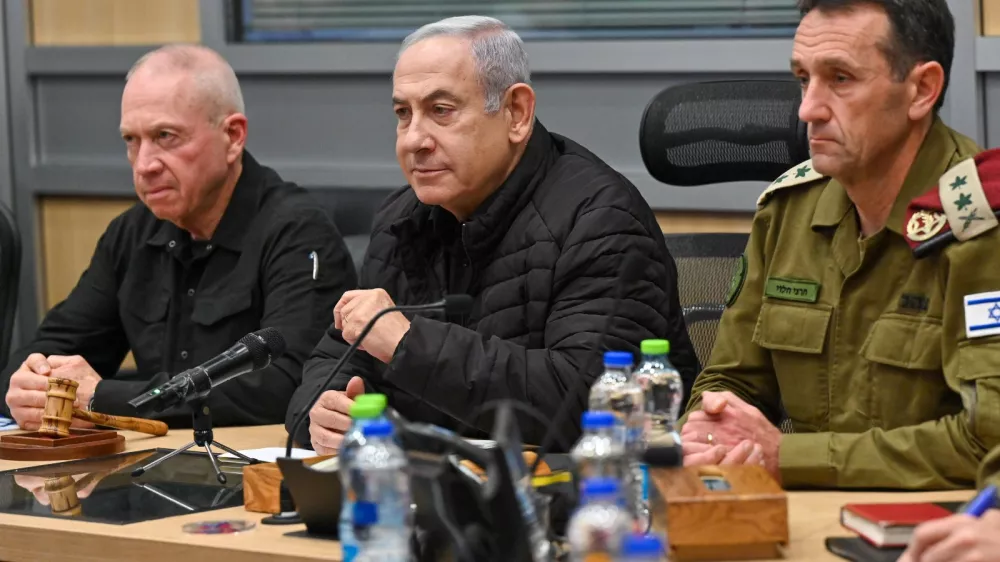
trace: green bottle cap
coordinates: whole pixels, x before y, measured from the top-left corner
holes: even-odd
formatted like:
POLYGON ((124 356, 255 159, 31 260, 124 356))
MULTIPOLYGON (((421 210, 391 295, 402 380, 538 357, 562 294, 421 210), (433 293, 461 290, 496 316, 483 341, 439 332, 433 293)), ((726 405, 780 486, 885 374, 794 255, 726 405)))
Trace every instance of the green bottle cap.
POLYGON ((376 404, 371 401, 355 401, 350 410, 350 415, 352 419, 373 419, 379 417, 383 410, 376 404))
POLYGON ((645 355, 667 355, 670 351, 670 344, 668 340, 658 339, 649 339, 641 342, 641 352, 645 355))
POLYGON ((363 394, 355 398, 355 402, 360 402, 369 403, 377 406, 381 412, 387 407, 387 399, 386 395, 377 393, 373 393, 369 394, 363 394))

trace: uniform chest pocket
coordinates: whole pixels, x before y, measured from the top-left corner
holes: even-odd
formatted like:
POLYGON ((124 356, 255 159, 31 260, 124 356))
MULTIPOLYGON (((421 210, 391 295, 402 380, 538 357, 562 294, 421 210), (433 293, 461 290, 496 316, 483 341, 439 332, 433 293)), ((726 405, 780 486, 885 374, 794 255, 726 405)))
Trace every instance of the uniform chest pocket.
POLYGON ((904 315, 885 314, 876 321, 862 347, 862 355, 867 361, 909 370, 939 370, 941 366, 941 340, 942 328, 939 320, 926 318, 916 318, 904 315))
POLYGON ((191 317, 193 322, 205 326, 211 326, 225 320, 246 314, 253 306, 253 297, 251 289, 236 289, 221 295, 207 296, 196 303, 191 317))
POLYGON ((825 305, 816 305, 806 306, 766 301, 762 305, 752 339, 757 345, 773 351, 786 351, 816 355, 823 353, 832 307, 825 305))
POLYGON ((856 375, 863 377, 866 399, 858 397, 859 409, 867 413, 873 426, 888 429, 914 425, 955 413, 961 409, 961 400, 948 386, 941 370, 942 327, 939 320, 896 314, 885 314, 874 323, 861 349, 861 356, 868 362, 867 371, 861 369, 856 375))

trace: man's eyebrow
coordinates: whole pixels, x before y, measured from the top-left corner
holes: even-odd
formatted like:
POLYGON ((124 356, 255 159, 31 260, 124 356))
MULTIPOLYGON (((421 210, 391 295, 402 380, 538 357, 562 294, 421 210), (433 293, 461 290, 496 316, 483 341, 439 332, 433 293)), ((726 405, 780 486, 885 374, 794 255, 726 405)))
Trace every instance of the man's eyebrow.
MULTIPOLYGON (((839 67, 847 69, 853 69, 857 67, 856 63, 845 57, 838 55, 824 55, 816 58, 816 63, 821 66, 828 67, 839 67)), ((801 69, 803 65, 799 60, 793 58, 790 61, 790 67, 792 71, 801 69)))
MULTIPOLYGON (((438 89, 421 98, 421 103, 425 103, 429 101, 442 100, 454 102, 456 103, 460 101, 458 97, 450 91, 443 89, 438 89)), ((406 101, 396 96, 392 96, 392 103, 395 105, 406 105, 406 101)))
POLYGON ((443 100, 455 102, 459 101, 456 95, 446 90, 442 89, 439 89, 432 92, 428 95, 423 98, 424 101, 435 100, 443 100))

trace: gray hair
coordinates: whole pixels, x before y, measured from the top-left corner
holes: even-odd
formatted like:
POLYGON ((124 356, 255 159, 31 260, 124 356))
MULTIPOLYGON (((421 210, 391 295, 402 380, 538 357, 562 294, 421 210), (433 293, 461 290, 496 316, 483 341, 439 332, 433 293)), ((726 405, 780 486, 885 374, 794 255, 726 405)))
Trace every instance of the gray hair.
POLYGON ((233 69, 224 58, 212 49, 198 45, 175 44, 162 47, 145 54, 135 62, 126 75, 126 84, 139 69, 153 61, 162 69, 183 71, 189 73, 205 102, 210 121, 218 123, 233 113, 246 113, 240 85, 233 69))
POLYGON ((530 83, 530 72, 528 60, 521 38, 500 20, 489 17, 472 15, 447 18, 424 26, 415 31, 405 38, 397 55, 401 55, 406 49, 422 40, 438 36, 455 36, 467 38, 471 41, 472 51, 475 62, 478 81, 483 88, 486 113, 493 114, 499 111, 506 90, 516 83, 530 83))

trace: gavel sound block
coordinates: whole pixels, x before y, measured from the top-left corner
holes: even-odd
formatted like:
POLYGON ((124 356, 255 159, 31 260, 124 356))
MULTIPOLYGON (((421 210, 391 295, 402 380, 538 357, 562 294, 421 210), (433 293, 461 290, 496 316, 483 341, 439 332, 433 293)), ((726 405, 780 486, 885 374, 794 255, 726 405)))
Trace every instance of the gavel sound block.
POLYGON ((651 493, 651 516, 654 529, 665 530, 670 540, 671 560, 681 561, 698 560, 744 560, 780 558, 782 549, 789 541, 787 495, 762 466, 738 465, 690 467, 668 469, 650 468, 650 478, 658 493, 651 493))
POLYGON ((103 426, 135 431, 155 435, 165 435, 168 429, 165 423, 158 421, 101 414, 74 408, 78 383, 69 379, 49 378, 41 428, 35 432, 0 437, 0 458, 7 460, 38 461, 57 460, 68 460, 116 454, 125 450, 125 438, 114 431, 71 428, 72 419, 77 418, 103 426))

